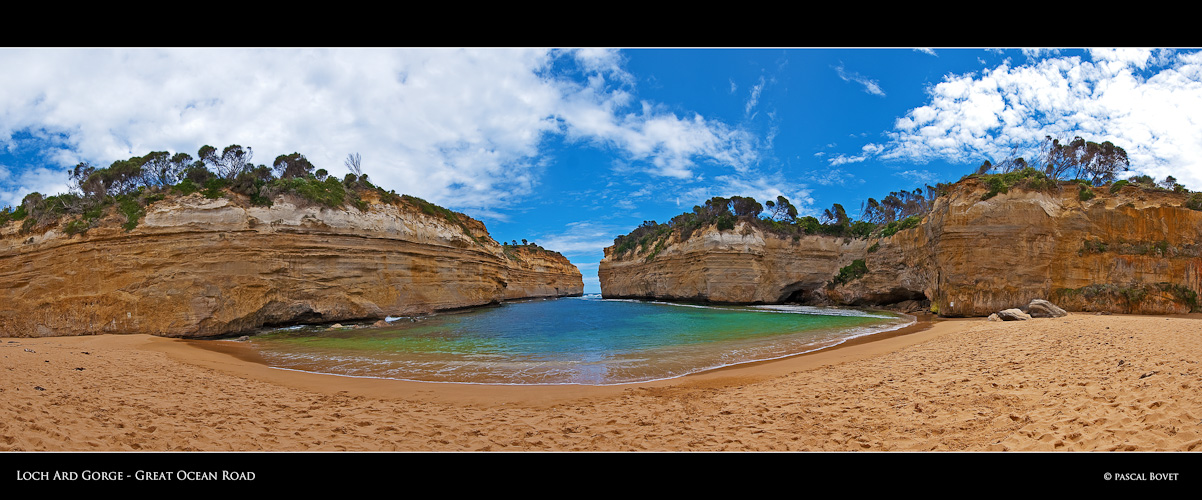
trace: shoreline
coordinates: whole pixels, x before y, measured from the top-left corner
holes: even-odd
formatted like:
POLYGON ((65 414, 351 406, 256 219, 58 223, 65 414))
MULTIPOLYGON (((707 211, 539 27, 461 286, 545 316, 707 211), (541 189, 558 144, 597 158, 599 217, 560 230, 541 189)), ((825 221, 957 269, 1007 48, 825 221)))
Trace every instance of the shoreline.
POLYGON ((235 341, 202 339, 169 339, 191 348, 184 351, 167 344, 156 344, 152 348, 168 354, 178 361, 220 370, 233 375, 259 378, 290 387, 329 394, 346 393, 371 397, 393 397, 407 399, 426 397, 435 391, 437 400, 476 403, 506 403, 519 402, 531 404, 560 402, 582 397, 613 395, 635 387, 691 386, 701 384, 706 386, 739 384, 854 359, 859 359, 952 333, 967 326, 960 323, 972 321, 966 318, 938 319, 928 316, 902 328, 851 338, 844 342, 813 351, 776 358, 713 368, 671 378, 647 381, 602 385, 580 384, 503 384, 419 381, 322 373, 272 367, 250 346, 235 341), (229 356, 247 364, 227 362, 192 350, 209 352, 229 356), (271 377, 262 368, 287 374, 271 377), (936 324, 949 322, 935 330, 936 324), (916 335, 933 329, 925 335, 916 335), (845 349, 849 352, 836 352, 845 349))
POLYGON ((1179 316, 1073 315, 1020 322, 989 322, 979 318, 934 320, 807 354, 716 369, 669 380, 610 386, 504 386, 365 379, 281 370, 195 345, 195 341, 138 335, 0 339, 0 400, 0 451, 918 451, 1202 451, 1202 339, 1197 334, 1202 313, 1179 316))

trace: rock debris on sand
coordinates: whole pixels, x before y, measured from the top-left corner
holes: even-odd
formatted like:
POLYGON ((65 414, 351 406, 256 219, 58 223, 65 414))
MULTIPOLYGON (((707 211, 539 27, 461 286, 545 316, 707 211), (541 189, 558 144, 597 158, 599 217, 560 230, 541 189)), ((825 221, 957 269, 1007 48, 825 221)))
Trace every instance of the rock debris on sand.
POLYGON ((400 451, 687 450, 794 451, 1045 450, 1202 451, 1202 339, 1199 318, 1071 314, 1067 317, 1014 322, 963 321, 956 331, 877 355, 833 361, 812 368, 770 375, 687 378, 669 384, 624 386, 565 399, 531 402, 484 396, 441 397, 449 388, 433 383, 392 397, 345 388, 310 389, 187 362, 148 346, 179 341, 133 335, 31 339, 0 345, 0 450, 339 450, 400 451))

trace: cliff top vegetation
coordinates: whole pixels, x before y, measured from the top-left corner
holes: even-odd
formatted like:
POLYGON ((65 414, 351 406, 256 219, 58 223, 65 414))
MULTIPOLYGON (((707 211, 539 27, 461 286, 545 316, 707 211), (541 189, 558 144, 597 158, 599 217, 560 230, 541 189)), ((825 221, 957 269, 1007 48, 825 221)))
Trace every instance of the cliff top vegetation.
POLYGON ((908 191, 895 191, 880 200, 870 198, 862 204, 858 220, 853 220, 838 202, 818 216, 799 216, 797 209, 783 196, 761 203, 750 197, 714 197, 665 223, 645 221, 629 233, 614 238, 613 256, 622 258, 650 250, 645 260, 652 260, 665 246, 671 234, 677 233, 680 242, 687 241, 695 231, 714 226, 720 231, 733 229, 739 221, 767 233, 798 239, 803 235, 821 235, 867 239, 891 236, 900 231, 918 226, 937 198, 948 194, 955 185, 980 181, 987 189, 983 201, 1013 189, 1047 191, 1077 188, 1081 201, 1094 198, 1096 189, 1107 189, 1114 194, 1127 185, 1141 189, 1173 192, 1186 196, 1185 207, 1202 211, 1202 193, 1190 193, 1171 176, 1158 182, 1145 174, 1116 181, 1121 173, 1129 170, 1129 161, 1123 149, 1108 142, 1099 144, 1076 137, 1069 142, 1049 137, 1045 139, 1033 164, 1045 166, 1042 170, 1036 169, 1022 157, 1011 157, 995 165, 988 161, 955 183, 940 183, 908 191))
POLYGON ((144 156, 115 161, 107 167, 98 167, 83 161, 68 171, 69 191, 49 197, 37 192, 26 195, 18 206, 0 208, 0 228, 12 222, 21 224, 19 234, 37 233, 59 225, 67 235, 81 234, 100 225, 107 215, 117 215, 126 231, 134 229, 150 205, 169 196, 185 196, 197 193, 211 199, 228 198, 250 206, 269 206, 281 195, 289 196, 297 205, 336 208, 353 207, 362 211, 368 210, 371 200, 442 218, 460 227, 469 238, 483 246, 484 242, 471 226, 480 225, 467 216, 413 196, 401 195, 373 184, 362 170, 360 155, 352 154, 344 161, 349 173, 340 179, 315 166, 300 152, 277 156, 271 165, 252 163, 253 151, 248 147, 233 144, 220 151, 206 144, 198 150, 197 159, 186 153, 152 152, 144 156))
POLYGON ((520 243, 516 239, 509 242, 501 242, 503 252, 505 256, 511 260, 519 261, 526 260, 521 256, 524 254, 539 255, 551 257, 559 257, 562 255, 557 252, 546 249, 533 242, 529 242, 523 238, 520 243))

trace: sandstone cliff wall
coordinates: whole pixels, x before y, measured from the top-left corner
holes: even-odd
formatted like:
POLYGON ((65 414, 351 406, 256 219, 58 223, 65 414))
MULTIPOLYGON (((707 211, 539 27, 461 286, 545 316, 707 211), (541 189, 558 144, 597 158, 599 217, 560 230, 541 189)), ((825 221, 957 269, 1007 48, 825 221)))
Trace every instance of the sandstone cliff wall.
POLYGON ((686 242, 680 243, 679 233, 671 235, 666 246, 649 261, 645 252, 628 259, 615 259, 612 247, 606 248, 598 273, 604 298, 647 298, 734 303, 769 303, 787 301, 793 294, 811 291, 826 283, 839 269, 865 250, 867 242, 860 240, 814 236, 804 236, 798 240, 766 234, 740 221, 733 230, 719 231, 714 226, 695 232, 686 242))
POLYGON ((108 333, 144 333, 166 336, 201 337, 246 332, 265 325, 379 318, 482 305, 516 298, 582 295, 581 273, 561 255, 553 253, 508 258, 480 222, 468 219, 462 226, 402 205, 373 203, 368 211, 301 206, 282 196, 270 207, 254 207, 225 198, 213 200, 194 195, 163 200, 151 205, 135 230, 127 231, 109 222, 82 235, 68 236, 55 227, 39 234, 22 235, 16 222, 0 231, 0 336, 36 336, 108 333))
POLYGON ((1197 294, 1202 291, 1202 213, 1184 207, 1183 195, 1125 187, 1117 193, 1095 188, 1096 198, 1082 202, 1074 186, 1044 192, 1015 189, 982 201, 986 188, 973 179, 956 184, 951 193, 938 199, 922 224, 889 237, 864 240, 819 236, 784 239, 739 223, 733 230, 719 232, 713 227, 681 244, 676 235, 649 261, 649 252, 617 258, 609 247, 598 271, 604 297, 631 297, 742 303, 791 301, 863 306, 884 305, 907 300, 929 300, 931 310, 945 316, 982 316, 1006 308, 1023 306, 1035 298, 1050 299, 1069 310, 1135 313, 1183 313, 1197 306, 1197 294), (869 272, 843 285, 827 286, 840 269, 862 258, 869 272))

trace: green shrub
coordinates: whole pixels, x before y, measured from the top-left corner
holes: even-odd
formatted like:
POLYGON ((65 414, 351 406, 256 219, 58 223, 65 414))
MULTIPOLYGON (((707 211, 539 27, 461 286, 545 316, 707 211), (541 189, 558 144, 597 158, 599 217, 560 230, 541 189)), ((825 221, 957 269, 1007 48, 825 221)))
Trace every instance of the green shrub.
POLYGON ((870 246, 867 250, 868 253, 873 253, 880 249, 880 244, 879 242, 875 242, 872 246, 870 246))
POLYGON ((1104 253, 1107 249, 1107 244, 1103 242, 1095 240, 1085 240, 1082 249, 1077 253, 1080 255, 1095 253, 1104 253))
POLYGON ((1008 187, 1004 181, 1000 176, 994 176, 986 179, 985 183, 989 190, 982 196, 982 200, 990 199, 1000 193, 1004 193, 1008 192, 1008 187))
POLYGON ((22 206, 14 210, 10 207, 6 207, 2 210, 0 210, 0 227, 11 221, 22 219, 27 216, 22 206))
POLYGON ((851 264, 840 269, 838 273, 832 280, 831 284, 832 286, 845 284, 861 277, 868 272, 864 259, 856 259, 851 264))
POLYGON ((877 227, 877 224, 865 221, 858 221, 850 224, 846 233, 854 238, 866 239, 877 227))
POLYGON ((1173 294, 1178 301, 1189 306, 1191 312, 1200 312, 1200 306, 1197 293, 1187 287, 1177 284, 1161 283, 1160 287, 1163 291, 1167 291, 1173 294))
POLYGON ((205 181, 204 185, 205 189, 202 191, 202 195, 210 199, 215 199, 224 197, 223 189, 229 184, 225 179, 214 177, 205 181))
POLYGON ((428 215, 434 215, 441 216, 451 223, 460 223, 457 215, 452 211, 443 207, 439 206, 417 197, 409 195, 401 195, 401 198, 407 202, 416 206, 424 213, 428 215))
POLYGON ((807 216, 797 219, 797 225, 804 230, 805 234, 817 234, 820 230, 820 222, 814 217, 810 216, 807 216))
POLYGON ((1202 192, 1194 193, 1186 200, 1185 205, 1189 209, 1202 211, 1202 192))
POLYGON ((985 185, 989 190, 982 196, 981 200, 987 200, 1001 193, 1007 193, 1010 187, 1019 186, 1032 190, 1047 190, 1055 186, 1055 182, 1048 178, 1046 174, 1033 168, 1028 167, 1020 170, 999 174, 994 174, 979 176, 984 181, 985 185))
POLYGON ((78 218, 64 225, 64 232, 70 236, 86 233, 87 230, 91 228, 90 221, 83 218, 78 218))
POLYGON ((145 215, 143 207, 134 196, 122 196, 117 199, 118 207, 118 211, 126 217, 126 222, 121 226, 127 231, 133 230, 137 225, 141 217, 145 215))
POLYGON ((718 217, 716 222, 717 228, 720 231, 733 229, 735 225, 735 221, 734 216, 727 214, 723 214, 718 217))
POLYGON ((1126 180, 1122 180, 1115 182, 1111 185, 1110 190, 1111 194, 1116 193, 1121 190, 1125 186, 1130 185, 1130 182, 1126 180))
POLYGON ((893 235, 900 231, 918 226, 921 222, 922 217, 917 215, 908 217, 899 221, 893 221, 885 225, 880 234, 883 237, 888 237, 893 235))
POLYGON ((393 204, 401 200, 401 196, 397 194, 394 190, 385 191, 383 188, 377 187, 376 189, 382 203, 389 204, 393 204))
POLYGON ((1080 201, 1087 201, 1095 197, 1094 192, 1090 189, 1084 186, 1081 186, 1079 192, 1079 197, 1080 201))
POLYGON ((311 177, 292 177, 274 180, 270 185, 269 191, 293 194, 311 203, 332 208, 341 208, 346 202, 347 194, 346 189, 340 181, 333 177, 327 177, 325 181, 319 181, 311 177))
POLYGON ((664 248, 669 238, 666 237, 659 240, 655 246, 652 252, 646 257, 645 261, 648 262, 652 261, 664 248))
POLYGON ((200 187, 190 179, 184 179, 172 187, 171 189, 185 196, 192 194, 200 190, 200 187))

